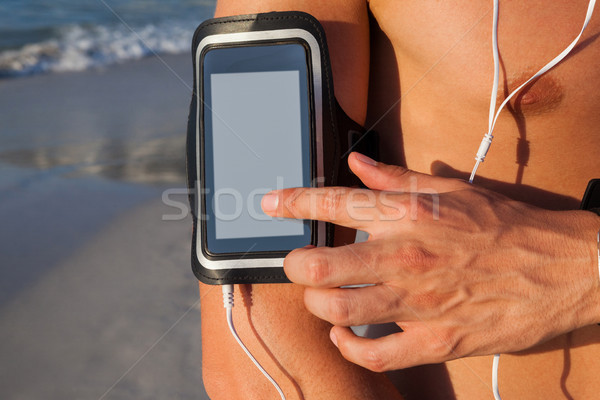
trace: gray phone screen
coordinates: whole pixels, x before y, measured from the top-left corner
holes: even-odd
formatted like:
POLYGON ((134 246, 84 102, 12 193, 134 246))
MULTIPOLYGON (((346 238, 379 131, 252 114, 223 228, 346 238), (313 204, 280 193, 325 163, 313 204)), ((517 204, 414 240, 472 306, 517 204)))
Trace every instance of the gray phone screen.
POLYGON ((310 243, 310 225, 308 221, 272 218, 263 213, 260 205, 263 194, 275 189, 311 186, 311 133, 307 55, 305 47, 299 44, 283 44, 212 49, 204 57, 204 118, 205 168, 206 208, 208 216, 206 238, 209 251, 219 253, 290 250, 310 243))
POLYGON ((278 188, 301 187, 303 183, 301 129, 301 121, 299 71, 270 71, 264 72, 225 73, 211 74, 211 88, 213 123, 214 185, 215 192, 214 203, 216 222, 216 239, 228 238, 303 235, 303 224, 293 220, 274 220, 263 213, 260 206, 261 195, 278 188))

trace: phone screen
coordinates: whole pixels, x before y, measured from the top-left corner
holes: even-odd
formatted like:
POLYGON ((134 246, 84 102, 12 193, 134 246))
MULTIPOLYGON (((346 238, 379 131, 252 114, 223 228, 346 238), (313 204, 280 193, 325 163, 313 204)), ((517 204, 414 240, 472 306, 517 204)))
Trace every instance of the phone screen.
POLYGON ((311 126, 309 96, 310 82, 306 49, 301 43, 288 44, 216 48, 208 50, 203 57, 204 147, 203 163, 206 249, 214 254, 266 251, 286 251, 309 244, 311 239, 310 225, 309 221, 275 219, 263 213, 260 204, 262 196, 271 190, 292 187, 311 186, 311 126))

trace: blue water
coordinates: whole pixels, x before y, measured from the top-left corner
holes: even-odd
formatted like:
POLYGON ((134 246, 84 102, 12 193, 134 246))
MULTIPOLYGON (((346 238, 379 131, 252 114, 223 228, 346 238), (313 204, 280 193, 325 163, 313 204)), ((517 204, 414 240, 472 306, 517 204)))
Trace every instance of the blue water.
POLYGON ((11 77, 42 73, 80 70, 143 57, 153 53, 180 53, 189 51, 193 31, 200 22, 211 17, 217 0, 7 0, 0 0, 0 78, 11 77))

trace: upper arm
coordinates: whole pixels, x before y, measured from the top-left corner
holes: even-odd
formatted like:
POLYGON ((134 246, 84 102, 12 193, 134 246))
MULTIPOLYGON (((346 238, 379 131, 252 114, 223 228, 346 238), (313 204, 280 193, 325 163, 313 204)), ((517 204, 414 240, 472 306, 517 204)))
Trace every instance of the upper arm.
POLYGON ((242 1, 238 0, 218 0, 215 17, 234 15, 247 14, 275 11, 301 11, 309 13, 319 20, 325 29, 332 66, 336 99, 347 114, 356 121, 363 124, 365 120, 367 107, 369 64, 369 41, 368 8, 366 0, 339 0, 323 2, 311 0, 286 0, 282 1, 272 0, 242 1))

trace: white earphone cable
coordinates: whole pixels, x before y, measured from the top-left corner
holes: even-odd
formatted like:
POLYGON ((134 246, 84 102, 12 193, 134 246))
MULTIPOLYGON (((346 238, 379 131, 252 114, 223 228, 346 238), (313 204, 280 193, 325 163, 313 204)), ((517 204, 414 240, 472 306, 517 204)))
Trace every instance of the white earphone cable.
POLYGON ((473 182, 476 173, 479 166, 484 160, 491 145, 493 137, 494 128, 500 113, 508 102, 520 91, 532 81, 542 75, 555 66, 567 56, 571 52, 578 42, 589 23, 593 14, 596 0, 590 0, 588 6, 586 16, 582 27, 576 38, 571 42, 569 46, 526 81, 514 90, 501 104, 497 111, 495 110, 499 81, 499 61, 498 38, 497 30, 498 24, 498 4, 499 0, 493 0, 494 5, 493 16, 493 25, 492 38, 494 65, 494 79, 490 103, 490 107, 488 131, 483 138, 475 158, 476 162, 470 177, 469 182, 473 182))
MULTIPOLYGON (((515 95, 532 81, 548 71, 555 66, 567 56, 573 49, 579 41, 590 21, 595 7, 596 0, 590 0, 588 6, 585 19, 582 27, 576 38, 570 43, 568 47, 543 67, 530 78, 510 93, 496 110, 497 97, 499 82, 499 61, 498 28, 499 0, 493 0, 493 15, 492 44, 494 67, 494 74, 492 90, 490 98, 490 104, 488 126, 488 131, 483 137, 475 158, 476 162, 469 178, 469 183, 473 182, 475 176, 479 166, 484 160, 491 145, 493 138, 493 133, 498 117, 505 106, 515 95)), ((493 356, 492 379, 492 383, 493 393, 495 400, 502 400, 499 393, 498 374, 500 353, 493 356)), ((600 231, 597 238, 600 246, 600 231)), ((600 259, 600 247, 599 249, 599 261, 600 259)))
POLYGON ((244 344, 237 333, 234 326, 232 314, 232 309, 234 305, 234 300, 233 285, 222 285, 224 307, 226 308, 226 312, 227 322, 230 330, 235 339, 246 354, 255 365, 261 372, 271 383, 274 386, 282 400, 286 400, 286 397, 278 384, 267 372, 253 356, 244 344))

